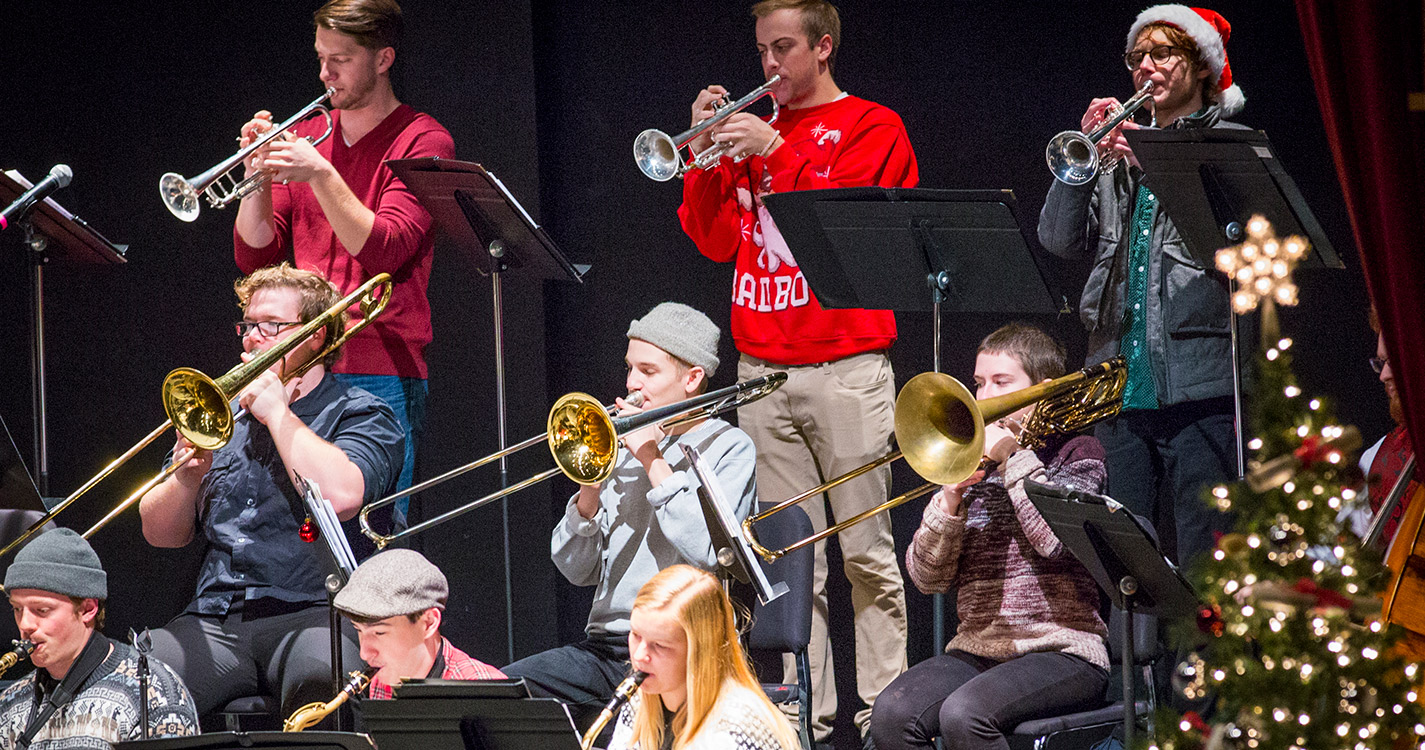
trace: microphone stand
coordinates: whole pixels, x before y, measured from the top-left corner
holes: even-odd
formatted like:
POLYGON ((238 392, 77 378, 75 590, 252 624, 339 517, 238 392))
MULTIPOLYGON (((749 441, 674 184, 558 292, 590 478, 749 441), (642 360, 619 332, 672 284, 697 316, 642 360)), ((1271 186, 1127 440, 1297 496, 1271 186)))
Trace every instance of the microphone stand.
POLYGON ((152 650, 152 644, 149 629, 145 628, 141 633, 129 628, 129 635, 132 643, 138 654, 138 676, 140 700, 140 711, 141 739, 149 739, 151 734, 149 703, 150 667, 148 657, 152 650))

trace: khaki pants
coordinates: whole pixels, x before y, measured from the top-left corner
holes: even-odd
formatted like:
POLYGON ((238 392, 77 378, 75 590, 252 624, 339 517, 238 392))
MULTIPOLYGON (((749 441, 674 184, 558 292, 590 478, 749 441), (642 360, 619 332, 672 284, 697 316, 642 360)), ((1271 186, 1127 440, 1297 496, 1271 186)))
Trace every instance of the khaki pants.
MULTIPOLYGON (((788 373, 787 383, 771 395, 739 409, 738 425, 749 434, 757 447, 757 479, 760 503, 776 503, 889 453, 894 429, 894 378, 888 356, 875 351, 812 366, 781 366, 743 354, 739 363, 739 381, 781 371, 788 373)), ((888 514, 882 513, 837 535, 854 607, 857 691, 865 706, 856 712, 855 723, 864 733, 869 722, 870 708, 882 689, 907 668, 907 622, 904 589, 888 514)), ((818 742, 827 738, 838 707, 831 646, 828 639, 825 542, 815 545, 815 599, 809 652, 813 693, 812 728, 818 742)), ((890 467, 882 467, 802 504, 817 531, 827 526, 827 503, 834 519, 845 519, 887 500, 891 483, 890 467)), ((795 682, 793 664, 786 660, 786 680, 795 682)))

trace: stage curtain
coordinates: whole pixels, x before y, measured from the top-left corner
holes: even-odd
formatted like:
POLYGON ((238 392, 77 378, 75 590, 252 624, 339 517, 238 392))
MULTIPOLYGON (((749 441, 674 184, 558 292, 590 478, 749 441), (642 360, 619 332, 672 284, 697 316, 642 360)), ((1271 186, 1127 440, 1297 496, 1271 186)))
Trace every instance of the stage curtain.
MULTIPOLYGON (((1395 379, 1405 408, 1408 428, 1417 451, 1425 442, 1425 218, 1421 198, 1423 113, 1409 111, 1410 92, 1420 89, 1422 74, 1420 0, 1295 0, 1309 66, 1371 296, 1379 314, 1395 379)), ((1341 310, 1344 331, 1353 330, 1360 311, 1341 310)), ((1331 299, 1311 299, 1302 304, 1331 305, 1331 299)))

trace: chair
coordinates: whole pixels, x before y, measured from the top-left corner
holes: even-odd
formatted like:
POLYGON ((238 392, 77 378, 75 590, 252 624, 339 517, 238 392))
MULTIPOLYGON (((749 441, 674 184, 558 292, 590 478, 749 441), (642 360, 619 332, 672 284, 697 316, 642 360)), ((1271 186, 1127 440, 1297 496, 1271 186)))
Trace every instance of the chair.
MULTIPOLYGON (((1087 711, 1026 721, 1016 726, 1008 738, 1011 748, 1027 750, 1067 750, 1071 748, 1088 748, 1112 734, 1123 722, 1122 675, 1116 680, 1111 676, 1119 671, 1122 649, 1123 612, 1114 606, 1110 614, 1108 648, 1111 670, 1109 691, 1102 707, 1087 711)), ((1141 678, 1134 695, 1146 695, 1146 700, 1135 700, 1135 713, 1139 718, 1150 717, 1156 708, 1152 664, 1160 655, 1157 617, 1135 613, 1133 638, 1135 679, 1141 678)))
MULTIPOLYGON (((795 659, 798 683, 794 685, 777 683, 763 684, 763 689, 774 704, 797 704, 799 733, 804 750, 811 750, 812 740, 810 728, 811 690, 808 648, 810 642, 814 568, 813 547, 809 545, 787 555, 774 563, 763 565, 770 582, 786 582, 788 592, 765 606, 759 601, 753 605, 753 624, 747 636, 748 651, 779 654, 792 653, 795 659)), ((757 529, 759 539, 769 548, 777 548, 805 538, 813 533, 811 521, 802 509, 794 507, 759 522, 757 529)))
POLYGON ((232 732, 242 732, 242 719, 247 716, 259 725, 249 726, 247 731, 280 727, 281 721, 279 717, 280 707, 277 700, 267 695, 237 697, 216 711, 216 715, 223 717, 225 729, 232 732))

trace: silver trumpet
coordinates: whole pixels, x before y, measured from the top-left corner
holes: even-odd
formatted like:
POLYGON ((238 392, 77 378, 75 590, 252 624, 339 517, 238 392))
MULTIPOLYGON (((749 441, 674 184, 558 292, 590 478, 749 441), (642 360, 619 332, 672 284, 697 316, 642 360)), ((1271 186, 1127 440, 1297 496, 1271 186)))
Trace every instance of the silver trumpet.
POLYGON ((173 172, 166 173, 160 180, 160 194, 165 205, 179 220, 193 222, 201 212, 197 196, 203 195, 210 206, 221 209, 258 189, 270 181, 272 176, 269 172, 263 171, 241 180, 233 171, 242 168, 247 159, 260 148, 310 117, 315 113, 326 119, 326 131, 320 136, 309 140, 314 144, 320 144, 332 134, 334 122, 325 102, 336 92, 329 87, 326 92, 287 120, 269 129, 252 143, 200 175, 190 179, 173 172))
POLYGON ((1147 81, 1132 97, 1114 112, 1112 107, 1104 112, 1106 119, 1090 132, 1086 134, 1076 130, 1066 130, 1055 135, 1046 147, 1046 160, 1051 171, 1059 181, 1072 186, 1082 185, 1096 178, 1100 171, 1112 169, 1117 164, 1118 156, 1101 153, 1099 145, 1111 132, 1129 118, 1140 108, 1151 100, 1152 81, 1147 81))
POLYGON ((767 124, 775 123, 779 115, 779 104, 770 89, 781 80, 780 75, 774 75, 761 86, 734 102, 714 105, 716 113, 676 136, 670 136, 658 129, 648 129, 638 135, 633 147, 636 164, 642 173, 655 181, 664 182, 676 177, 681 178, 690 170, 708 168, 716 164, 728 150, 728 144, 716 144, 697 154, 690 153, 691 161, 685 161, 681 150, 693 140, 733 115, 743 111, 763 97, 771 97, 773 112, 767 124))

